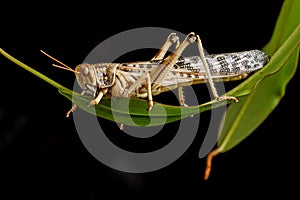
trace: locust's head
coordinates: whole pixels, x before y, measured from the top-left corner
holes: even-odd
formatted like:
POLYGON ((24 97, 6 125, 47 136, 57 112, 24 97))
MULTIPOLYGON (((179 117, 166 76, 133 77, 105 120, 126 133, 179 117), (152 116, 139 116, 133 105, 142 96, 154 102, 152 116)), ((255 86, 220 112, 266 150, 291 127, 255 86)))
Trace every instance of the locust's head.
POLYGON ((75 73, 77 81, 79 85, 82 89, 84 93, 84 94, 89 95, 96 97, 101 90, 103 94, 105 94, 109 88, 113 86, 115 82, 116 72, 117 66, 120 64, 116 63, 112 63, 92 64, 86 64, 86 63, 78 65, 75 69, 75 70, 68 66, 62 62, 51 56, 45 52, 41 50, 42 53, 53 60, 60 64, 60 65, 53 64, 53 66, 66 70, 70 71, 75 73))
POLYGON ((99 91, 99 90, 112 87, 115 81, 116 71, 116 69, 117 65, 111 64, 79 64, 75 69, 75 73, 77 81, 79 85, 82 89, 86 95, 96 96, 96 95, 99 91))

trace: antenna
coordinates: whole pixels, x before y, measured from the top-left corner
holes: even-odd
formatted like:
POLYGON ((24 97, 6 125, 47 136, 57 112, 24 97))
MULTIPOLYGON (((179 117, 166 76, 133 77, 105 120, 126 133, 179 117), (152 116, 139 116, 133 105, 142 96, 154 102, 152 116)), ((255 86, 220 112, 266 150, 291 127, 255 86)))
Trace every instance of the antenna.
POLYGON ((66 70, 73 72, 78 74, 80 72, 76 71, 67 65, 51 56, 42 50, 40 50, 41 52, 42 53, 51 59, 62 65, 62 66, 54 64, 52 64, 52 66, 66 70))

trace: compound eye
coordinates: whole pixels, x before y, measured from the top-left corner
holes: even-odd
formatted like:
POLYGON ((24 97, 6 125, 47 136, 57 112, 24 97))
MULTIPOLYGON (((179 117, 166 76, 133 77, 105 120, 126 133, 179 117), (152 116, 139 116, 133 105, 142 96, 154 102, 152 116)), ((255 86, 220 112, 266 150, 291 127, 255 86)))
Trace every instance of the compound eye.
POLYGON ((84 66, 82 70, 84 74, 84 75, 88 75, 89 71, 88 67, 84 66))

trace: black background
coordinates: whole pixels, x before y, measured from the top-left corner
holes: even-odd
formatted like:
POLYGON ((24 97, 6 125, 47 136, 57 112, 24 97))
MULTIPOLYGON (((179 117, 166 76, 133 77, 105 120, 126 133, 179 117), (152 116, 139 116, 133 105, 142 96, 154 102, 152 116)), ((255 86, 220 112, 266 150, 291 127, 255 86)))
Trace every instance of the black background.
MULTIPOLYGON (((298 181, 299 171, 296 137, 299 132, 298 121, 299 117, 298 94, 299 78, 297 73, 287 86, 286 94, 278 106, 256 131, 236 147, 214 159, 212 173, 208 181, 202 180, 206 160, 197 158, 203 137, 200 131, 193 143, 183 156, 169 166, 154 172, 142 174, 132 174, 120 172, 109 168, 98 161, 85 149, 78 136, 72 119, 65 118, 65 114, 72 104, 57 92, 53 87, 4 58, 0 57, 1 76, 0 137, 0 199, 9 199, 16 196, 59 199, 103 199, 105 194, 112 198, 120 195, 124 197, 137 198, 168 196, 172 197, 181 194, 186 196, 197 195, 193 198, 235 197, 239 198, 283 195, 287 196, 297 192, 291 187, 298 181)), ((71 89, 75 77, 71 73, 50 67, 52 62, 38 51, 43 49, 72 67, 82 62, 88 53, 102 41, 117 33, 134 28, 151 26, 168 28, 184 33, 193 31, 201 36, 204 47, 210 53, 230 52, 262 48, 269 40, 283 1, 269 1, 254 0, 250 1, 205 1, 191 2, 187 1, 169 2, 139 1, 135 3, 103 2, 92 3, 88 2, 56 3, 49 1, 3 3, 1 7, 0 42, 1 48, 20 60, 71 89)), ((127 58, 135 60, 148 60, 153 54, 140 53, 127 58)), ((115 134, 121 134, 113 124, 105 121, 101 122, 112 126, 111 137, 122 143, 115 134)), ((126 145, 141 145, 125 138, 126 145)), ((159 140, 154 140, 152 144, 158 146, 159 140)), ((229 87, 236 83, 228 83, 229 87)), ((151 147, 151 142, 146 144, 151 147)))

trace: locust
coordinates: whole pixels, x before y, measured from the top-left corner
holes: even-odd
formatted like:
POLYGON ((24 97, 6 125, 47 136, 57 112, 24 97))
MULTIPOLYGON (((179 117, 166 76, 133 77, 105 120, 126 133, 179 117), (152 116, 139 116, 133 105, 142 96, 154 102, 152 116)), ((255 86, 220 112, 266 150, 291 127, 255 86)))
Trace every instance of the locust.
MULTIPOLYGON (((124 97, 131 98, 135 97, 148 99, 148 112, 153 108, 153 96, 159 95, 160 93, 176 89, 178 90, 178 95, 180 106, 187 106, 185 103, 185 98, 183 94, 183 87, 195 84, 208 83, 214 98, 219 101, 224 100, 238 102, 238 98, 231 96, 219 95, 215 86, 214 82, 240 80, 246 78, 250 73, 260 69, 266 65, 269 61, 269 56, 264 52, 260 50, 252 50, 232 53, 212 54, 205 54, 200 37, 193 32, 187 34, 184 40, 180 43, 179 38, 176 33, 172 33, 168 36, 166 41, 150 61, 146 61, 119 63, 100 63, 92 64, 84 63, 77 66, 73 69, 65 64, 42 51, 47 56, 59 63, 61 65, 52 65, 74 72, 78 83, 82 90, 81 95, 93 96, 93 100, 86 106, 98 105, 103 97, 124 97), (197 43, 199 55, 183 57, 182 53, 191 43, 197 43), (175 45, 175 50, 167 55, 168 51, 172 45, 175 45)), ((75 103, 67 113, 67 118, 78 107, 75 103)))

